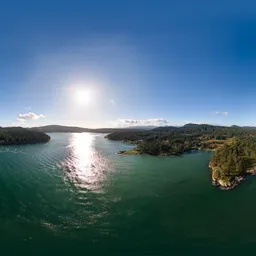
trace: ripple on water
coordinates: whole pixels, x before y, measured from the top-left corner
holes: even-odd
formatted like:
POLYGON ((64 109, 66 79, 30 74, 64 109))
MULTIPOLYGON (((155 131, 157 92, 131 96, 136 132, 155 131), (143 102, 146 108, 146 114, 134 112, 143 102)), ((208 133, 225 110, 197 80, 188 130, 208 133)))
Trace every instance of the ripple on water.
MULTIPOLYGON (((13 217, 17 223, 13 230, 20 228, 20 225, 26 225, 27 227, 40 225, 43 229, 51 231, 54 235, 63 234, 69 236, 69 232, 66 230, 92 227, 96 223, 104 223, 109 211, 109 203, 114 203, 106 197, 106 189, 110 163, 108 157, 104 155, 104 152, 96 150, 95 145, 95 136, 90 134, 70 134, 61 136, 67 136, 68 147, 67 142, 61 143, 53 138, 51 142, 44 144, 0 148, 0 199, 1 207, 0 211, 1 217, 5 217, 11 220, 13 217)), ((23 237, 28 236, 25 231, 23 237)), ((115 202, 121 200, 116 198, 115 202)))

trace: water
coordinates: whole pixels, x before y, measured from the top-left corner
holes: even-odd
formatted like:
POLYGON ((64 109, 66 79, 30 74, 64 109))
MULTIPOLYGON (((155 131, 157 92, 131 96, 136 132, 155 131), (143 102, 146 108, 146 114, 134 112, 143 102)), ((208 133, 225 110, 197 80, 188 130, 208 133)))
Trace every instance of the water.
POLYGON ((188 154, 181 157, 166 158, 145 156, 119 156, 115 154, 118 150, 131 149, 130 145, 106 140, 103 135, 85 134, 51 134, 52 139, 48 144, 0 147, 0 242, 2 255, 112 255, 235 255, 254 252, 256 239, 256 207, 254 198, 256 189, 256 179, 250 178, 235 190, 229 191, 222 191, 211 186, 207 165, 212 153, 204 152, 188 154))

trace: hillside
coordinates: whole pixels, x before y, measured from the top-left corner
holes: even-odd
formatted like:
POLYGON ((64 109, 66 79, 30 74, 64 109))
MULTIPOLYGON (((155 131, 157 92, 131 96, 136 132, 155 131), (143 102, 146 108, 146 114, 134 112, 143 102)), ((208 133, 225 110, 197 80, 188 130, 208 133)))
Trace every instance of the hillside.
POLYGON ((167 145, 164 150, 168 154, 168 145, 170 146, 173 144, 180 144, 191 143, 195 147, 200 147, 201 145, 205 148, 207 148, 206 144, 210 141, 221 141, 226 140, 235 136, 239 136, 243 134, 256 134, 256 128, 230 127, 220 126, 216 126, 204 124, 199 125, 195 124, 187 124, 181 127, 159 127, 152 130, 146 131, 135 131, 115 132, 108 135, 107 138, 111 140, 117 140, 135 143, 135 144, 154 143, 158 143, 167 145))
POLYGON ((71 126, 53 125, 47 125, 49 126, 33 127, 28 129, 32 131, 37 131, 45 133, 79 133, 84 132, 103 133, 109 133, 118 132, 123 131, 121 132, 129 131, 133 131, 133 132, 137 131, 141 131, 143 129, 137 128, 102 128, 94 129, 78 127, 71 126))

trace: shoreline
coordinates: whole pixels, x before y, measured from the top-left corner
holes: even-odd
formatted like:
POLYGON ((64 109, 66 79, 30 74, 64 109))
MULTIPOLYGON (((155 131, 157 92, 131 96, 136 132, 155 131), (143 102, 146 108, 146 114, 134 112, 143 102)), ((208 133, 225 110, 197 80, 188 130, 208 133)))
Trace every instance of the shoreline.
MULTIPOLYGON (((216 150, 212 149, 204 149, 196 148, 192 148, 192 149, 182 152, 184 153, 178 154, 167 154, 151 155, 152 156, 163 157, 180 156, 190 153, 191 153, 195 151, 209 152, 213 152, 216 150)), ((135 148, 127 150, 122 150, 117 152, 116 155, 149 155, 151 154, 141 153, 135 148)))
MULTIPOLYGON (((208 167, 210 170, 210 174, 211 178, 212 186, 220 188, 222 190, 231 190, 235 188, 241 183, 245 180, 247 175, 253 176, 256 175, 256 166, 246 171, 244 174, 225 179, 222 179, 214 176, 217 169, 211 166, 211 165, 210 161, 208 167)), ((139 153, 136 149, 133 149, 129 150, 123 150, 116 153, 116 155, 122 156, 137 155, 147 155, 145 154, 139 153)), ((165 157, 178 156, 180 155, 157 155, 157 157, 165 157)), ((206 150, 196 149, 199 151, 206 151, 204 152, 215 151, 213 150, 206 150)))
POLYGON ((182 156, 184 153, 188 153, 186 152, 185 152, 182 154, 168 154, 152 155, 144 153, 141 153, 136 150, 137 149, 132 149, 130 150, 122 150, 116 153, 116 155, 127 156, 132 155, 136 155, 147 156, 145 155, 156 157, 167 157, 178 156, 182 156))
POLYGON ((256 175, 256 167, 253 168, 248 170, 242 174, 237 176, 231 177, 231 178, 227 180, 214 177, 214 175, 217 170, 217 169, 211 166, 211 164, 209 164, 208 168, 211 169, 211 176, 212 184, 214 187, 218 187, 222 190, 231 190, 235 188, 246 179, 246 176, 252 176, 256 175))

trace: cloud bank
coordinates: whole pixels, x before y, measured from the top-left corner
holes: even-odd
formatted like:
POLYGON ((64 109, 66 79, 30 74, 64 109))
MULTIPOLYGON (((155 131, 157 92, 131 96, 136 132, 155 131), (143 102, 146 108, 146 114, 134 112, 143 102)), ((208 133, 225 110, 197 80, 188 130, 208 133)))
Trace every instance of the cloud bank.
POLYGON ((223 112, 215 111, 214 113, 215 115, 228 116, 228 112, 223 112))
POLYGON ((42 114, 38 115, 32 112, 27 112, 29 113, 19 114, 19 116, 18 114, 17 121, 21 121, 23 122, 29 120, 37 120, 41 118, 42 118, 46 117, 42 114))
POLYGON ((135 119, 119 119, 115 122, 115 126, 121 127, 138 126, 165 126, 178 125, 176 124, 175 124, 166 119, 160 118, 156 118, 152 119, 139 120, 135 119))

